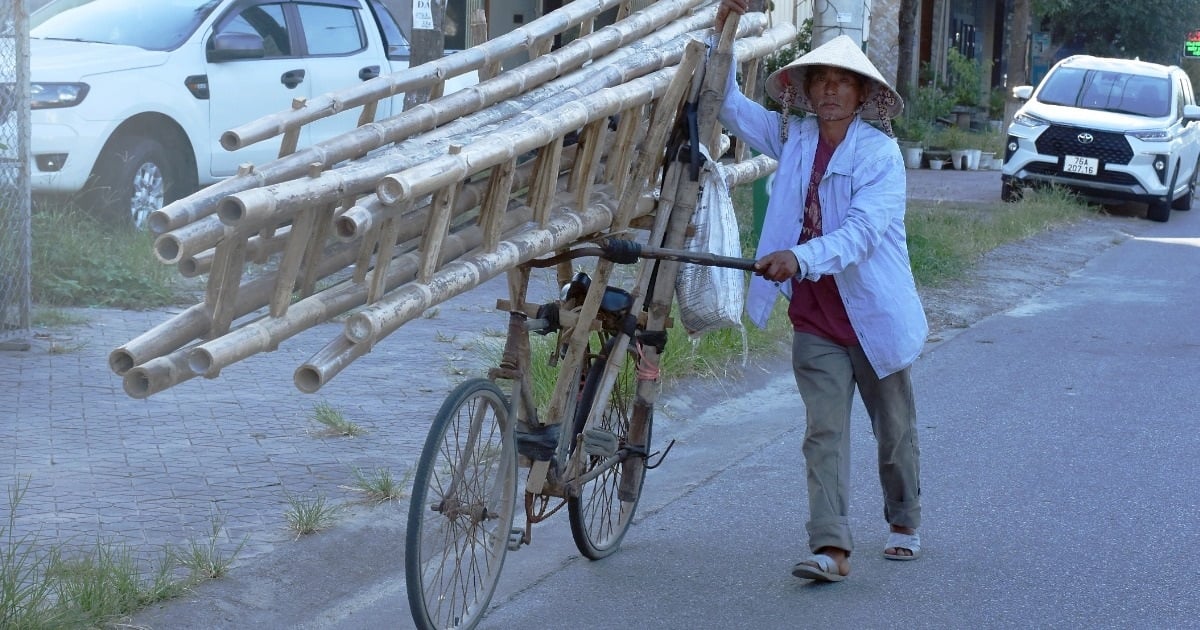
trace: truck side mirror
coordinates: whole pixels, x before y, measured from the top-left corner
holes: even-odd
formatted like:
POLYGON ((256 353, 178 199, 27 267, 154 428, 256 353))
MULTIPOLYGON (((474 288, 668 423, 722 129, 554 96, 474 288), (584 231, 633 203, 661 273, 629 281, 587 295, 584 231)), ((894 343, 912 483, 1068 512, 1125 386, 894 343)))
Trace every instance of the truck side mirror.
POLYGON ((1032 95, 1033 91, 1033 87, 1028 85, 1014 87, 1012 91, 1015 98, 1026 102, 1032 95))
POLYGON ((219 62, 246 59, 256 59, 265 57, 265 48, 263 38, 257 34, 247 33, 226 32, 217 34, 211 38, 206 54, 208 62, 219 62))

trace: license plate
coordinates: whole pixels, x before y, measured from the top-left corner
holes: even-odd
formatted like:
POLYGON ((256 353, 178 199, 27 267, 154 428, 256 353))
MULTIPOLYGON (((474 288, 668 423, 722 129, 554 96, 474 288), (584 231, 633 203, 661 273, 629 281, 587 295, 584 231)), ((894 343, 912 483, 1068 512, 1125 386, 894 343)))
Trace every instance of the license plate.
POLYGON ((1099 162, 1098 158, 1092 158, 1068 155, 1064 157, 1063 172, 1066 173, 1081 174, 1093 176, 1097 175, 1099 166, 1099 162))

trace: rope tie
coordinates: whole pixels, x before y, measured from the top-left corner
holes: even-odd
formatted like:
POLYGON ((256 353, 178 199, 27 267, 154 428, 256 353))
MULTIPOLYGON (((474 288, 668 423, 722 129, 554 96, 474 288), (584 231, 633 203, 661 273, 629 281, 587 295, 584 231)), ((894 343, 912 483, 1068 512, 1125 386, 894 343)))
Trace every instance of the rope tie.
POLYGON ((640 341, 636 341, 636 350, 638 358, 637 365, 637 375, 639 380, 646 381, 657 381, 659 377, 660 373, 658 364, 650 360, 644 352, 643 345, 640 341))

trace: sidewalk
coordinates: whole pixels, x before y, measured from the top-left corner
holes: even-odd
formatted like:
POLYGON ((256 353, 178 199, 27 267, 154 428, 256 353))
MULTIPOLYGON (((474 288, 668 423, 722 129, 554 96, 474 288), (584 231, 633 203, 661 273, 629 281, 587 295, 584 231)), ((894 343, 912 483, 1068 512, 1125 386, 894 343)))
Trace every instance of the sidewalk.
MULTIPOLYGON (((36 336, 31 351, 0 351, 0 408, 9 408, 8 421, 0 424, 0 484, 7 489, 28 482, 28 489, 18 508, 14 534, 81 550, 91 549, 98 540, 128 544, 146 560, 157 559, 163 546, 209 541, 216 526, 222 549, 230 552, 242 545, 236 564, 245 565, 294 541, 285 519, 291 497, 310 500, 322 495, 334 504, 355 502, 354 470, 388 469, 397 479, 416 464, 430 421, 449 388, 466 374, 483 369, 477 343, 497 340, 506 322, 493 306, 507 292, 501 277, 440 306, 388 338, 315 395, 301 394, 292 383, 292 371, 341 331, 341 323, 323 324, 283 344, 277 351, 252 358, 228 368, 216 380, 195 379, 144 400, 131 400, 107 365, 108 352, 169 317, 168 311, 70 310, 87 323, 36 336), (324 437, 309 416, 318 403, 328 403, 366 431, 362 437, 324 437)), ((912 198, 936 199, 973 194, 980 201, 999 200, 999 172, 908 171, 912 198)), ((664 406, 687 404, 666 392, 664 406)), ((369 507, 351 508, 365 515, 369 507)))

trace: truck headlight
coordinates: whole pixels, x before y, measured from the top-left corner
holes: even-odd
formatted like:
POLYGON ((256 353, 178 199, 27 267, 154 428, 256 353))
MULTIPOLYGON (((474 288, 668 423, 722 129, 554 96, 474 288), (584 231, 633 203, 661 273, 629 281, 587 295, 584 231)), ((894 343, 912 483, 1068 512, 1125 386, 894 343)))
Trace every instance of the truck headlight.
POLYGON ((31 109, 43 109, 72 107, 81 103, 89 92, 89 86, 84 83, 31 83, 31 109))

